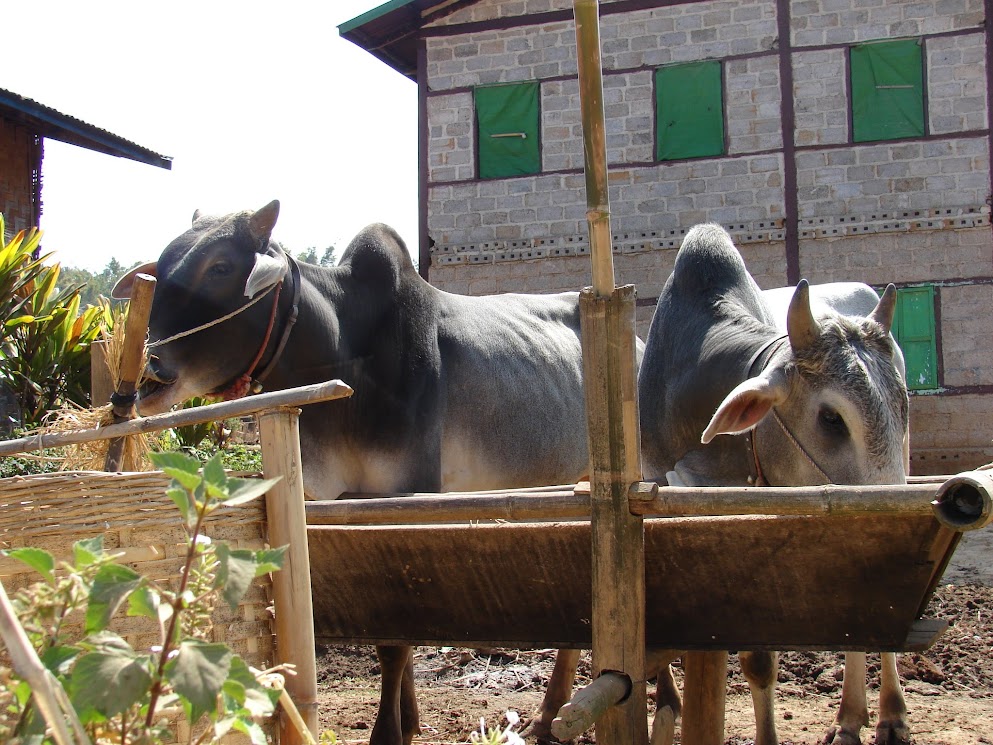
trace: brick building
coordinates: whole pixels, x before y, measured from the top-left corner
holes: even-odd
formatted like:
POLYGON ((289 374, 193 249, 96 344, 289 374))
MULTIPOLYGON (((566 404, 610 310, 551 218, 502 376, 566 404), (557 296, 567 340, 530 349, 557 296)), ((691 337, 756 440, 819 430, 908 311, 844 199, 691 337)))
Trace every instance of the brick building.
MULTIPOLYGON (((601 33, 613 244, 618 281, 639 286, 639 332, 644 333, 684 232, 695 223, 714 220, 730 230, 760 286, 856 279, 879 287, 893 281, 900 290, 896 334, 907 356, 911 400, 912 466, 914 473, 950 473, 993 460, 993 239, 990 224, 990 154, 991 46, 984 0, 601 0, 601 33)), ((420 270, 440 289, 469 294, 574 290, 590 283, 575 33, 571 0, 393 0, 339 27, 340 33, 417 82, 419 88, 420 270)))
POLYGON ((49 138, 119 157, 123 157, 167 169, 171 169, 171 159, 153 152, 111 133, 6 90, 0 89, 0 214, 4 214, 6 231, 10 236, 21 230, 39 225, 42 208, 41 190, 42 184, 43 139, 49 138))

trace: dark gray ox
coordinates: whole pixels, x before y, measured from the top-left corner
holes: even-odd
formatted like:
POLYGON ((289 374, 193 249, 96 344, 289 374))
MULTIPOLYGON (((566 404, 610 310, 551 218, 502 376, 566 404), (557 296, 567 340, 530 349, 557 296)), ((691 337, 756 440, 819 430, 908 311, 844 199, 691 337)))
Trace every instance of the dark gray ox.
MULTIPOLYGON (((903 359, 889 333, 895 307, 895 289, 890 285, 879 302, 870 288, 849 283, 822 286, 811 310, 810 288, 803 280, 792 293, 787 312, 782 312, 784 289, 762 294, 726 232, 716 225, 699 225, 687 233, 654 315, 639 378, 644 471, 647 477, 667 477, 670 483, 689 485, 735 485, 900 484, 906 482, 908 443, 908 397, 902 373, 903 359)), ((865 655, 848 653, 838 719, 824 740, 835 745, 855 745, 868 718, 865 690, 865 655)), ((756 745, 777 743, 773 713, 773 693, 777 669, 775 653, 741 653, 741 665, 753 695, 757 728, 756 745)), ((893 654, 883 655, 877 744, 907 742, 906 710, 893 654)))
MULTIPOLYGON (((157 276, 149 333, 154 352, 138 404, 143 415, 161 412, 195 395, 236 395, 246 391, 251 373, 266 376, 266 387, 277 390, 340 377, 355 389, 350 399, 305 407, 299 421, 305 485, 310 496, 332 500, 347 491, 387 492, 475 490, 575 483, 588 469, 577 292, 546 296, 507 295, 484 297, 456 296, 431 287, 417 274, 401 238, 384 224, 367 227, 351 242, 337 267, 323 268, 293 261, 270 237, 278 215, 278 201, 257 210, 218 217, 194 215, 192 227, 168 245, 156 263, 137 268, 119 282, 114 296, 128 297, 135 273, 142 271, 157 276), (237 315, 215 325, 209 324, 232 313, 237 315), (166 340, 202 326, 196 333, 166 340)), ((380 647, 382 696, 371 745, 407 745, 419 730, 409 647, 380 647)))

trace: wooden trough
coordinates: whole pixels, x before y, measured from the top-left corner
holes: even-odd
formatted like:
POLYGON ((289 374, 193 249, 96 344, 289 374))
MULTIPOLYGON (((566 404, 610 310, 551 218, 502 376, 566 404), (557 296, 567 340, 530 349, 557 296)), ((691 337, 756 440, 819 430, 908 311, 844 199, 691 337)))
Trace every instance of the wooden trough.
MULTIPOLYGON (((922 483, 890 487, 832 487, 740 490, 660 488, 658 499, 630 499, 635 513, 683 515, 645 519, 646 639, 648 646, 706 650, 772 649, 919 651, 930 645, 946 624, 920 618, 961 534, 936 519, 933 504, 942 484, 922 483), (719 512, 724 515, 699 516, 700 512, 719 512)), ((306 503, 313 583, 316 638, 327 643, 391 643, 589 648, 591 643, 591 545, 589 520, 571 519, 590 510, 583 484, 574 492, 561 489, 510 492, 506 495, 411 496, 306 503), (545 522, 506 522, 539 514, 545 522)))

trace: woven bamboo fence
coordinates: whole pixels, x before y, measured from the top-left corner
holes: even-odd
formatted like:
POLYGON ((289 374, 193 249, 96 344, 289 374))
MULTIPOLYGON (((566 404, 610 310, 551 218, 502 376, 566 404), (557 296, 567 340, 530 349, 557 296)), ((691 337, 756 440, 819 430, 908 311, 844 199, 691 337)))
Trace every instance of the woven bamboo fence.
MULTIPOLYGON (((178 509, 164 493, 170 480, 160 472, 138 473, 69 472, 0 479, 0 549, 35 547, 51 552, 58 560, 71 560, 73 542, 102 535, 105 549, 121 555, 119 560, 147 578, 175 588, 186 553, 186 539, 178 509)), ((265 576, 257 578, 235 610, 222 601, 214 607, 207 640, 225 643, 253 667, 265 669, 275 664, 275 645, 271 604, 271 578, 265 576)), ((233 548, 258 549, 265 547, 265 501, 260 499, 240 507, 219 509, 208 518, 204 532, 213 540, 225 541, 233 548)), ((135 650, 147 650, 161 640, 152 619, 125 616, 122 610, 111 625, 135 650)), ((18 560, 0 557, 0 580, 11 595, 41 579, 38 574, 18 560)), ((83 638, 83 615, 75 614, 65 628, 68 638, 83 638)), ((179 720, 172 729, 176 742, 188 742, 188 726, 179 720)))

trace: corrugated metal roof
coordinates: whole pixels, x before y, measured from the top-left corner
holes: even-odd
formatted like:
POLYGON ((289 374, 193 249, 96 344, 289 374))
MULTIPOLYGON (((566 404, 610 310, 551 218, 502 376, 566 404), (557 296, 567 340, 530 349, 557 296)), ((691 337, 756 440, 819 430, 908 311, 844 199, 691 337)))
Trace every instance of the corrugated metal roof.
POLYGON ((449 0, 391 0, 338 26, 339 35, 367 51, 410 79, 416 80, 417 68, 417 33, 421 27, 425 15, 433 9, 445 7, 451 8, 471 4, 465 0, 453 2, 449 0))
POLYGON ((172 157, 162 155, 112 133, 7 90, 0 88, 0 114, 33 130, 43 137, 64 142, 105 154, 126 158, 162 168, 171 170, 172 157))

